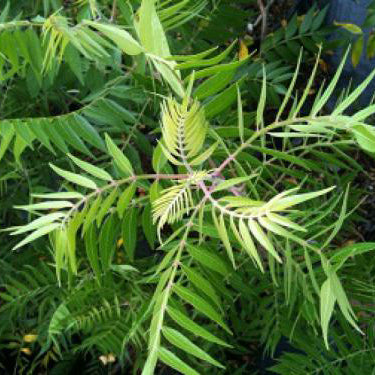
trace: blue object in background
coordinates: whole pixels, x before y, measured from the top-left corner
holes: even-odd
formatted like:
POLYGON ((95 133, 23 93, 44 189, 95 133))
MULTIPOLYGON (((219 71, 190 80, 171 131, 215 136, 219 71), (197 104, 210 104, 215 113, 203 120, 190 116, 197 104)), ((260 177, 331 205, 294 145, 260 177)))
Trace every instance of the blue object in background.
MULTIPOLYGON (((367 6, 370 4, 371 0, 330 0, 329 8, 326 21, 328 25, 334 22, 355 24, 361 27, 365 20, 367 13, 367 6)), ((339 83, 340 88, 346 87, 351 80, 353 89, 354 88, 365 79, 375 67, 375 59, 369 60, 366 55, 366 47, 370 29, 364 29, 365 37, 365 42, 363 52, 359 64, 355 67, 353 67, 350 57, 345 65, 341 79, 339 83)), ((366 106, 373 98, 375 91, 375 81, 372 81, 360 98, 359 103, 360 106, 366 106)), ((333 71, 338 67, 345 51, 339 50, 327 60, 333 71)), ((335 32, 332 38, 338 37, 335 32)))

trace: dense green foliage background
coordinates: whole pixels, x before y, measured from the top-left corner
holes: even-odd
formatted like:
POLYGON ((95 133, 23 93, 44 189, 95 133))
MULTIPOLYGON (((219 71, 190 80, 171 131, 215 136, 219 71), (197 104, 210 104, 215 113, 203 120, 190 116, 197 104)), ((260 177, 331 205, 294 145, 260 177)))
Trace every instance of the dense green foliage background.
MULTIPOLYGON (((288 2, 276 2, 269 8, 268 34, 260 40, 260 22, 250 37, 247 24, 259 16, 257 0, 150 0, 0 1, 0 372, 8 374, 57 374, 61 373, 108 374, 228 374, 270 373, 287 374, 371 374, 374 370, 374 261, 375 242, 373 229, 375 132, 372 123, 375 105, 359 108, 357 100, 373 78, 374 72, 361 85, 338 90, 339 77, 349 54, 354 66, 364 45, 361 32, 347 24, 325 25, 326 8, 312 7, 305 14, 291 13, 288 2), (326 61, 337 47, 347 51, 340 67, 332 72, 326 61), (337 28, 344 32, 338 41, 328 37, 337 28), (262 356, 277 358, 264 366, 262 356)), ((367 51, 372 57, 372 36, 367 51)))

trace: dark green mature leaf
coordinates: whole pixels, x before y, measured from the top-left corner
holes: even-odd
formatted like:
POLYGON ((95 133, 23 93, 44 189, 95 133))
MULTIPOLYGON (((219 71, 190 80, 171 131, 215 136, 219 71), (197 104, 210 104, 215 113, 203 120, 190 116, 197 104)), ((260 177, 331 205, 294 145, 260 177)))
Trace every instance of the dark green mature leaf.
POLYGON ((163 334, 168 341, 173 345, 187 352, 187 353, 197 357, 214 365, 221 368, 225 368, 220 363, 215 360, 209 355, 192 342, 185 336, 175 329, 164 326, 163 330, 163 334))
POLYGON ((159 350, 159 354, 160 360, 169 366, 173 368, 181 373, 185 375, 198 375, 199 373, 197 372, 192 368, 180 359, 172 352, 165 348, 161 347, 159 350))
MULTIPOLYGON (((21 371, 25 366, 37 372, 43 367, 70 367, 83 352, 97 360, 84 362, 82 372, 99 372, 114 359, 122 372, 140 372, 144 375, 170 371, 186 374, 213 373, 212 366, 227 365, 227 372, 252 372, 247 360, 238 367, 227 349, 229 342, 236 346, 236 353, 245 358, 256 340, 272 354, 282 337, 288 337, 298 352, 284 351, 274 369, 283 375, 326 372, 372 373, 375 336, 371 329, 372 283, 372 243, 342 244, 369 235, 371 204, 370 155, 374 149, 370 118, 375 112, 373 104, 353 114, 362 92, 373 81, 374 72, 350 92, 345 90, 337 99, 336 109, 330 110, 344 61, 327 87, 318 83, 326 73, 325 52, 333 50, 335 44, 325 40, 330 28, 324 25, 326 11, 313 7, 303 16, 294 15, 260 42, 259 57, 247 52, 254 47, 248 34, 241 42, 238 57, 232 58, 235 40, 249 21, 257 19, 258 9, 245 0, 233 2, 180 1, 76 1, 61 8, 58 0, 5 2, 0 12, 0 79, 2 87, 0 133, 0 216, 10 228, 0 230, 1 304, 0 347, 11 348, 7 361, 21 371), (26 357, 33 341, 42 348, 40 355, 26 357), (150 257, 137 249, 144 241, 155 250, 150 257), (49 162, 64 168, 54 167, 56 174, 44 167, 49 162), (151 204, 161 209, 152 221, 151 204), (25 247, 10 257, 10 247, 25 247), (185 113, 186 106, 197 111, 190 117, 185 113), (166 107, 159 104, 174 92, 166 107), (64 361, 51 364, 57 353, 64 361), (168 192, 168 211, 162 204, 168 192), (156 236, 155 225, 164 222, 156 236), (334 184, 338 189, 325 196, 334 184), (367 335, 358 335, 359 326, 367 335), (163 115, 160 137, 160 111, 163 115), (320 322, 323 334, 317 334, 320 322), (339 204, 346 189, 343 205, 339 204)), ((371 6, 368 19, 374 18, 371 6)))
POLYGON ((137 228, 138 212, 137 208, 133 207, 126 212, 123 218, 122 225, 122 231, 123 245, 125 249, 127 256, 132 263, 134 260, 135 250, 137 242, 137 228))
POLYGON ((226 342, 218 338, 211 333, 200 325, 196 323, 180 311, 169 306, 167 310, 168 313, 174 321, 182 327, 194 334, 203 338, 208 341, 224 346, 230 346, 226 342))
POLYGON ((175 285, 174 290, 179 296, 181 298, 193 306, 199 311, 218 324, 225 330, 229 333, 231 333, 230 329, 227 327, 219 313, 205 300, 203 298, 192 292, 188 289, 179 285, 175 285))
POLYGON ((217 255, 207 249, 203 247, 198 247, 188 243, 187 245, 189 252, 193 258, 205 266, 219 273, 224 276, 228 276, 229 272, 229 269, 226 263, 217 255))

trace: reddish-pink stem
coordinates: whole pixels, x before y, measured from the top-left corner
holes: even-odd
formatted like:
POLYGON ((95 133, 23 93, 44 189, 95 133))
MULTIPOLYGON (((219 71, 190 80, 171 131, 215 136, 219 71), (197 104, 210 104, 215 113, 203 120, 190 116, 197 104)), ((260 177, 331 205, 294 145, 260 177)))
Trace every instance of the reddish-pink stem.
MULTIPOLYGON (((232 194, 236 196, 240 196, 242 195, 240 191, 236 188, 235 187, 231 187, 230 189, 229 187, 229 191, 233 193, 232 194)), ((209 159, 209 163, 212 168, 217 168, 216 165, 212 159, 209 159)), ((214 175, 221 178, 221 179, 225 180, 225 177, 220 173, 216 175, 214 171, 214 175)))
POLYGON ((220 166, 216 168, 217 169, 213 172, 212 176, 216 177, 220 175, 223 170, 224 170, 227 165, 235 159, 234 155, 230 155, 227 159, 224 160, 220 166))

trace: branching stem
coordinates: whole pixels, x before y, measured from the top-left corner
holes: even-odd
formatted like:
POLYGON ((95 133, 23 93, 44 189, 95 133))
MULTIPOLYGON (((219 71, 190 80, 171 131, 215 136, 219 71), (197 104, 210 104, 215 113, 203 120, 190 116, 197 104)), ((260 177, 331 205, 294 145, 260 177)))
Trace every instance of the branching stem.
POLYGON ((166 286, 163 292, 163 297, 162 302, 160 307, 157 328, 153 342, 157 345, 152 345, 149 351, 149 358, 152 358, 153 355, 158 348, 157 342, 159 342, 161 334, 160 333, 162 329, 166 308, 167 310, 168 302, 169 298, 172 292, 172 289, 178 268, 180 264, 180 260, 182 255, 182 252, 186 245, 187 239, 192 227, 192 223, 195 217, 198 213, 201 208, 205 203, 208 198, 204 197, 194 210, 189 220, 185 225, 185 231, 183 236, 179 244, 178 250, 172 264, 172 271, 166 286))
MULTIPOLYGON (((315 119, 312 117, 301 117, 299 118, 288 119, 283 121, 277 121, 268 126, 258 130, 245 142, 243 143, 230 155, 214 170, 213 175, 216 176, 220 175, 221 173, 230 162, 234 161, 240 152, 241 152, 258 138, 263 135, 264 135, 273 130, 287 125, 291 125, 294 123, 300 123, 315 119)), ((325 118, 324 116, 320 118, 325 118)))

